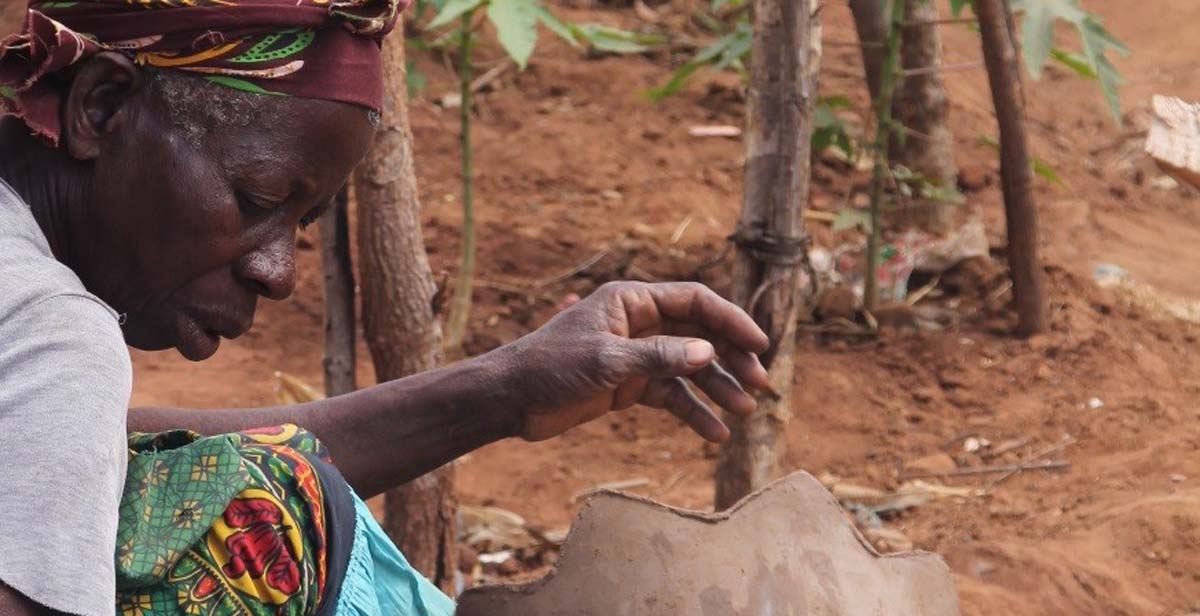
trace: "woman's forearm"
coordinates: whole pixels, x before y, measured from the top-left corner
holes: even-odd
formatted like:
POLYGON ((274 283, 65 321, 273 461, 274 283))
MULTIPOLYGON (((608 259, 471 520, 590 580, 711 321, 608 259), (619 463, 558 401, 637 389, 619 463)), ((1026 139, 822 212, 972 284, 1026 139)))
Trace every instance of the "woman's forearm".
POLYGON ((153 432, 184 428, 204 434, 217 434, 286 423, 296 424, 314 433, 327 446, 340 471, 364 499, 411 480, 481 446, 518 433, 520 418, 506 382, 507 370, 497 351, 477 358, 330 399, 297 405, 250 409, 195 410, 189 409, 137 408, 130 411, 129 430, 153 432))

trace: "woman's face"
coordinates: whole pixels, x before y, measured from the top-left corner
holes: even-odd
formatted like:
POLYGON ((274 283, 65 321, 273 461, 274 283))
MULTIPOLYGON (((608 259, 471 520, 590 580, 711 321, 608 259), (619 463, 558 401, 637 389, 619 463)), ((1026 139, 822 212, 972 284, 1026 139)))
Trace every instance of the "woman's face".
POLYGON ((189 140, 159 102, 146 95, 131 100, 115 113, 96 156, 84 231, 72 243, 83 248, 70 260, 86 287, 126 316, 124 330, 129 344, 149 351, 174 347, 187 358, 198 362, 215 354, 221 338, 237 338, 252 325, 258 298, 284 299, 293 292, 296 280, 294 251, 297 227, 312 222, 330 202, 368 149, 374 130, 365 110, 353 106, 318 100, 272 97, 255 121, 242 128, 207 117, 203 138, 189 140))

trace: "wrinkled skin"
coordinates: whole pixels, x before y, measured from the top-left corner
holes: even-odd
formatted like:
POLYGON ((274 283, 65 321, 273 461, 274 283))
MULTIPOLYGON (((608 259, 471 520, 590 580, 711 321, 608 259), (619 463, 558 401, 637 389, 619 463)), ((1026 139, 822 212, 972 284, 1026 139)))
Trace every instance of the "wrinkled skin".
POLYGON ((127 317, 124 329, 129 344, 148 350, 176 348, 188 359, 203 360, 215 353, 220 337, 237 338, 251 327, 258 297, 285 299, 295 288, 294 246, 297 226, 330 201, 369 147, 373 131, 364 110, 336 102, 283 98, 264 108, 257 121, 245 128, 207 122, 206 138, 198 149, 172 121, 162 102, 126 58, 107 53, 87 64, 75 78, 66 110, 63 144, 76 160, 91 164, 84 207, 66 232, 73 257, 69 263, 87 287, 127 317), (116 92, 109 82, 124 78, 126 85, 116 92))
MULTIPOLYGON (((144 349, 175 349, 191 360, 203 360, 215 354, 221 338, 236 338, 251 326, 258 298, 282 300, 295 290, 295 230, 328 203, 369 148, 373 130, 362 108, 324 101, 272 98, 249 128, 211 122, 198 148, 171 121, 164 102, 153 97, 139 68, 119 54, 103 53, 86 62, 72 77, 63 111, 62 145, 55 149, 33 139, 11 119, 0 126, 0 173, 30 205, 57 258, 74 270, 88 289, 128 317, 123 329, 129 345, 144 349)), ((715 413, 688 386, 694 383, 715 403, 741 415, 753 411, 756 401, 740 386, 767 387, 767 375, 755 355, 768 347, 767 337, 744 312, 699 284, 612 283, 566 308, 542 328, 512 344, 467 361, 331 399, 300 405, 248 410, 131 409, 130 430, 156 431, 183 427, 210 434, 291 422, 313 430, 328 446, 346 478, 364 498, 377 494, 490 442, 512 436, 541 441, 601 415, 639 403, 671 411, 707 440, 722 441, 730 434, 715 413)), ((39 613, 18 598, 0 584, 0 613, 39 613)))

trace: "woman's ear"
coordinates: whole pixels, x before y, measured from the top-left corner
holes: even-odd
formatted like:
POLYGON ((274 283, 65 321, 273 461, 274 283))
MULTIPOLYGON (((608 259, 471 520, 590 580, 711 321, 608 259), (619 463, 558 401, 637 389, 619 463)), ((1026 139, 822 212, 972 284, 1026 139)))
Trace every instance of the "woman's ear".
POLYGON ((118 126, 122 117, 119 113, 141 86, 143 79, 142 71, 131 59, 119 53, 107 51, 95 55, 76 70, 68 90, 62 110, 62 138, 68 152, 76 159, 91 160, 99 156, 101 143, 105 135, 114 131, 118 126))

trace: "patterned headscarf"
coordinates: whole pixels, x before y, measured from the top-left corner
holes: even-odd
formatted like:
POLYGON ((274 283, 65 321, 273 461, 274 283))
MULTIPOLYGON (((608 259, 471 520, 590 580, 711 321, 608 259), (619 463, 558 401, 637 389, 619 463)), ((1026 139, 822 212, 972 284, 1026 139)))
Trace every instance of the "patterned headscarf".
POLYGON ((383 102, 380 40, 394 27, 398 14, 410 0, 30 0, 23 31, 0 42, 0 114, 20 117, 34 133, 56 143, 60 134, 60 90, 47 78, 107 49, 125 53, 141 65, 187 71, 231 88, 258 93, 335 100, 379 110, 383 102))

